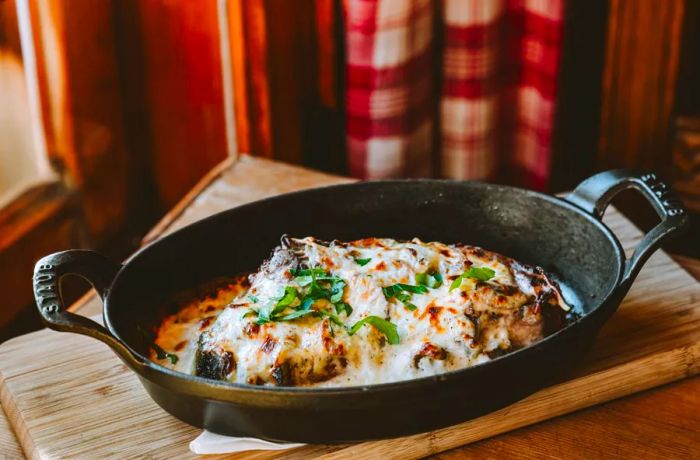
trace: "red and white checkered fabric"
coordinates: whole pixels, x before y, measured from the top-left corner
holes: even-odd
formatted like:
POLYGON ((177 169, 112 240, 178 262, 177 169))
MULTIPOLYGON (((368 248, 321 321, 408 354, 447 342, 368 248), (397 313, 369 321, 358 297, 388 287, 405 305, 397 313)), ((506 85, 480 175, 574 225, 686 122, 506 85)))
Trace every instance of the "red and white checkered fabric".
POLYGON ((454 178, 504 179, 536 188, 544 188, 548 178, 557 77, 562 40, 563 0, 444 0, 440 3, 429 0, 345 0, 347 51, 347 133, 349 165, 352 176, 363 178, 408 177, 438 175, 454 178), (438 13, 441 21, 439 41, 433 34, 438 13))

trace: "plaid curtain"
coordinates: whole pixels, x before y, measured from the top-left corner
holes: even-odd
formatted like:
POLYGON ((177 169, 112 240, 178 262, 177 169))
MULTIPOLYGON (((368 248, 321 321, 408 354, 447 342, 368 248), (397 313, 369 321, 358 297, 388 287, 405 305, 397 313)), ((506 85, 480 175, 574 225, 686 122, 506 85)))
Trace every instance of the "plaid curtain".
POLYGON ((549 172, 553 121, 563 24, 563 0, 344 0, 347 58, 346 75, 347 141, 349 170, 353 176, 367 179, 396 177, 441 176, 450 178, 500 180, 540 189, 546 186, 549 172))

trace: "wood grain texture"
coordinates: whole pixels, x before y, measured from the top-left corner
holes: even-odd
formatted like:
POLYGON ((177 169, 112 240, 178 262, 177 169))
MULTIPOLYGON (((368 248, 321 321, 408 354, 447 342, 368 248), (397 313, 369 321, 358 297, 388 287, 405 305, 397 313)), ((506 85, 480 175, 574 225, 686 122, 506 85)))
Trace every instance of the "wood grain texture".
POLYGON ((17 439, 16 438, 8 420, 4 410, 0 404, 0 458, 5 458, 9 459, 16 458, 24 458, 22 450, 17 439))
POLYGON ((228 24, 230 51, 230 61, 234 92, 233 97, 238 152, 251 152, 251 145, 250 104, 248 92, 248 65, 246 47, 247 41, 245 31, 244 5, 241 0, 234 0, 227 2, 228 24))
MULTIPOLYGON (((697 409, 700 405, 700 377, 697 376, 545 422, 440 454, 437 458, 444 460, 462 458, 466 455, 483 458, 559 458, 580 459, 603 458, 626 459, 633 455, 650 459, 693 458, 693 453, 700 452, 700 413, 697 409)), ((700 260, 679 256, 672 257, 698 281, 700 281, 700 260)))
POLYGON ((609 14, 605 62, 603 79, 602 114, 600 137, 600 156, 598 164, 600 168, 623 167, 637 167, 665 171, 670 166, 671 138, 671 115, 674 104, 685 0, 610 0, 609 5, 609 14))
POLYGON ((80 191, 86 230, 93 243, 100 243, 118 233, 128 216, 131 159, 124 143, 124 131, 116 46, 111 12, 116 3, 112 0, 100 0, 98 7, 93 0, 75 0, 68 2, 57 0, 49 0, 42 2, 29 2, 45 137, 49 157, 58 173, 65 178, 66 185, 80 191))
POLYGON ((0 292, 5 293, 0 310, 0 327, 7 324, 33 302, 31 283, 34 262, 45 254, 76 246, 79 241, 79 225, 75 213, 77 206, 76 194, 55 183, 38 186, 28 190, 15 199, 11 204, 0 210, 0 292))
POLYGON ((150 153, 154 177, 161 201, 169 208, 174 205, 213 167, 225 158, 227 150, 224 110, 217 0, 203 0, 195 2, 171 1, 133 2, 128 6, 137 10, 145 67, 143 76, 129 76, 143 78, 152 146, 150 153))
MULTIPOLYGON (((232 12, 239 11, 242 16, 243 29, 245 36, 245 55, 240 57, 244 58, 244 65, 246 70, 247 96, 248 113, 236 113, 237 118, 243 116, 248 118, 247 124, 250 128, 247 153, 267 157, 273 157, 273 143, 272 110, 270 96, 270 76, 268 67, 269 51, 268 27, 266 15, 266 5, 264 0, 241 0, 240 10, 232 9, 232 12)), ((236 65, 235 56, 232 64, 236 65)))
POLYGON ((554 419, 436 455, 438 460, 452 460, 461 458, 556 459, 622 459, 637 458, 665 460, 674 458, 683 459, 695 458, 700 450, 700 415, 697 409, 700 405, 700 377, 694 377, 554 419))
MULTIPOLYGON (((603 329, 594 346, 576 372, 563 378, 561 382, 503 410, 463 424, 430 433, 396 439, 345 446, 307 446, 284 453, 284 457, 299 458, 312 456, 369 458, 386 457, 416 458, 433 454, 662 384, 700 372, 700 285, 664 253, 658 252, 649 260, 619 311, 603 329)), ((60 456, 190 458, 187 444, 200 431, 176 420, 156 406, 141 387, 136 377, 102 344, 84 337, 45 330, 14 339, 0 346, 0 398, 23 448, 30 457, 60 456)), ((220 210, 269 195, 341 180, 337 178, 259 159, 245 157, 238 163, 223 172, 183 211, 166 232, 220 210)), ((638 242, 642 235, 623 217, 612 209, 605 218, 629 252, 638 242)), ((677 442, 669 451, 680 455, 692 444, 694 432, 679 430, 677 442)), ((632 428, 648 435, 653 427, 631 415, 626 419, 632 428)), ((267 458, 280 454, 259 452, 238 456, 248 458, 267 458)), ((581 421, 592 425, 604 423, 605 414, 581 421)), ((545 450, 541 445, 527 450, 534 456, 545 450)), ((461 455, 470 454, 468 450, 450 454, 461 455)), ((692 395, 685 402, 693 404, 692 395)), ((614 440, 605 442, 614 447, 614 440)))

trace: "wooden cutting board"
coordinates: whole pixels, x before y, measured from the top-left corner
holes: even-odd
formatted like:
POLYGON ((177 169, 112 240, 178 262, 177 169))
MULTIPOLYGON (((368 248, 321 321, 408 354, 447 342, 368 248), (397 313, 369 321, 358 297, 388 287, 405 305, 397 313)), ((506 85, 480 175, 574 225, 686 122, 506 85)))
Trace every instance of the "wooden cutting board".
MULTIPOLYGON (((283 453, 286 457, 305 457, 312 456, 372 458, 382 457, 419 458, 695 374, 700 373, 700 284, 664 253, 658 251, 645 266, 620 309, 603 329, 593 348, 575 372, 562 378, 560 382, 502 410, 469 422, 433 432, 395 439, 342 446, 307 446, 283 453)), ((200 431, 171 417, 150 400, 135 376, 101 343, 81 336, 44 330, 13 339, 0 346, 0 399, 10 422, 26 454, 31 457, 115 457, 192 458, 187 445, 200 431)), ((216 171, 216 180, 197 190, 195 199, 172 215, 152 236, 160 235, 219 210, 269 195, 336 181, 340 179, 294 167, 252 159, 244 160, 216 171)), ((610 210, 606 218, 628 252, 638 243, 641 233, 615 210, 610 210)), ((90 300, 80 311, 94 313, 97 302, 90 300)), ((268 458, 280 453, 258 452, 253 457, 268 458)))

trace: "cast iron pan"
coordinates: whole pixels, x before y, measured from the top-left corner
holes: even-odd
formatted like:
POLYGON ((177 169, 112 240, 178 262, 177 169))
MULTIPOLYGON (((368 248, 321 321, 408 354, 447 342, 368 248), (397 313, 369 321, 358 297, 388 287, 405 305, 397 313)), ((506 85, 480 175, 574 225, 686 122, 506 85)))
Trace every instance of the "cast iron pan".
POLYGON ((72 250, 47 256, 37 263, 33 282, 36 301, 45 324, 52 329, 89 335, 107 344, 138 376, 146 390, 162 408, 190 424, 223 434, 312 443, 343 442, 390 437, 425 431, 460 422, 506 406, 539 389, 578 361, 594 339, 601 325, 614 313, 643 264, 663 239, 679 231, 686 222, 686 214, 667 186, 654 175, 617 169, 590 177, 563 199, 525 190, 483 183, 430 180, 365 182, 327 187, 283 195, 228 210, 198 222, 145 247, 121 266, 92 251, 72 250), (148 360, 148 342, 138 330, 156 324, 165 312, 161 309, 177 292, 192 288, 217 277, 254 271, 284 234, 350 241, 368 236, 460 242, 480 246, 546 269, 561 280, 568 302, 575 304, 581 319, 536 344, 481 365, 428 378, 371 386, 315 389, 254 386, 219 382, 175 372, 148 360), (600 220, 609 202, 619 191, 631 188, 639 190, 657 211, 662 221, 642 239, 631 258, 626 259, 618 240, 600 220), (59 289, 62 276, 76 273, 91 282, 104 301, 104 327, 91 320, 66 311, 59 289))

